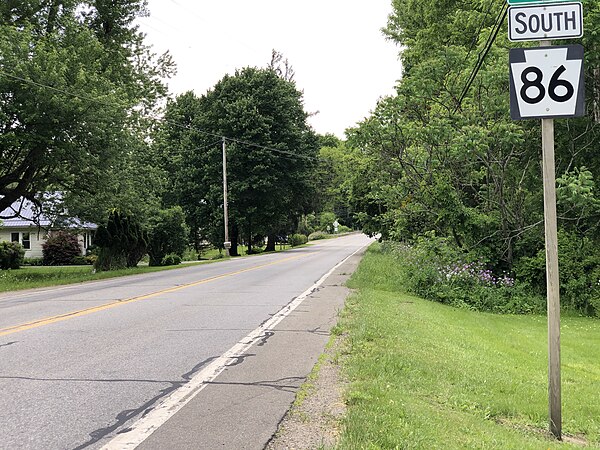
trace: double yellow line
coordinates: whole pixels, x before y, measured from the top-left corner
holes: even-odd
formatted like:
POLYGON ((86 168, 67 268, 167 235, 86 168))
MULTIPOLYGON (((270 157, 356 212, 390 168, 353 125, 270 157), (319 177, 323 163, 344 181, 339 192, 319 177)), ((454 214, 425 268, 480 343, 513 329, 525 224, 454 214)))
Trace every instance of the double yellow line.
POLYGON ((158 291, 145 295, 114 301, 100 305, 80 310, 74 311, 21 324, 5 328, 0 329, 0 337, 55 323, 75 318, 110 309, 123 305, 156 297, 160 295, 174 292, 215 281, 225 278, 271 266, 313 255, 316 252, 311 252, 300 255, 291 257, 244 269, 207 278, 197 281, 158 291))

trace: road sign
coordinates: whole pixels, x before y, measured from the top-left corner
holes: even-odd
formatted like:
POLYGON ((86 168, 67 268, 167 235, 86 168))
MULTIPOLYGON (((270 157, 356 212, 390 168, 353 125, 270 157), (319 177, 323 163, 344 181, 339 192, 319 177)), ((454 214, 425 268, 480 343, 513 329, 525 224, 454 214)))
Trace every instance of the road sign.
POLYGON ((570 3, 566 3, 543 5, 513 6, 509 8, 509 40, 514 41, 580 38, 583 34, 583 10, 581 2, 574 2, 570 3))
POLYGON ((584 91, 583 58, 584 54, 582 45, 573 45, 518 49, 510 49, 510 101, 511 117, 516 120, 538 118, 574 117, 584 115, 584 91))

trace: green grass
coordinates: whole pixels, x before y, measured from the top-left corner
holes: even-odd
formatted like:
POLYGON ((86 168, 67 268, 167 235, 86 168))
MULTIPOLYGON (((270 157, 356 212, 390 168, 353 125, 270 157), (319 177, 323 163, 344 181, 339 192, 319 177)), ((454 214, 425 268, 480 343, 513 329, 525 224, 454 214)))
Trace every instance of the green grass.
POLYGON ((103 272, 93 273, 93 266, 87 266, 33 267, 25 266, 16 270, 0 270, 0 292, 15 291, 24 289, 45 287, 76 283, 146 273, 175 269, 194 265, 194 263, 175 266, 156 267, 142 266, 134 268, 103 272))
MULTIPOLYGON (((207 259, 209 260, 217 258, 221 255, 225 255, 224 251, 219 252, 219 250, 214 248, 205 251, 201 254, 202 259, 207 259)), ((238 245, 238 254, 241 256, 248 256, 247 250, 247 246, 243 245, 238 245)), ((293 248, 287 244, 282 245, 278 244, 276 246, 276 252, 280 251, 284 251, 293 248)))
MULTIPOLYGON (((404 294, 398 282, 397 262, 372 246, 348 285, 358 291, 348 302, 337 331, 348 334, 344 369, 352 384, 347 394, 348 411, 339 447, 343 449, 494 449, 525 449, 576 448, 575 444, 559 443, 548 436, 546 317, 539 316, 503 316, 457 309, 404 294)), ((562 323, 563 432, 568 435, 583 437, 591 448, 600 448, 600 321, 587 318, 567 317, 562 323)))
MULTIPOLYGON (((0 292, 4 292, 69 284, 140 274, 181 268, 197 264, 204 264, 229 259, 229 257, 224 257, 220 259, 213 259, 220 253, 215 249, 204 253, 202 258, 211 259, 198 262, 192 262, 176 266, 152 267, 141 265, 135 268, 93 273, 93 266, 63 266, 57 267, 43 266, 24 266, 17 270, 0 270, 0 292)), ((238 250, 241 256, 246 256, 246 248, 239 245, 238 250)), ((276 251, 283 251, 291 247, 276 245, 276 251)))

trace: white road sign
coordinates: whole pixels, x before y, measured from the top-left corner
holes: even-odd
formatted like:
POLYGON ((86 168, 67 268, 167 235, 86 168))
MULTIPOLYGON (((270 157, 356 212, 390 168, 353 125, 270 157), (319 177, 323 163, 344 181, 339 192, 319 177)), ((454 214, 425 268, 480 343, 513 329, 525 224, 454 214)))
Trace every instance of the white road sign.
POLYGON ((583 35, 583 11, 582 4, 578 2, 557 4, 522 6, 513 6, 509 8, 509 40, 514 41, 558 39, 578 38, 583 35))
POLYGON ((511 117, 516 120, 535 118, 550 118, 583 116, 584 108, 583 46, 579 45, 571 45, 510 50, 510 101, 511 117))

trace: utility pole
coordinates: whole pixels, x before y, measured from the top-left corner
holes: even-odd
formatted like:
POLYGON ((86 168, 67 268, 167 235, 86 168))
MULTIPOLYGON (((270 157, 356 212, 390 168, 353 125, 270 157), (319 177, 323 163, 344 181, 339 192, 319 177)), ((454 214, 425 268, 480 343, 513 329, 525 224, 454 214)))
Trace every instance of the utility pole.
POLYGON ((226 138, 222 136, 222 156, 223 162, 222 166, 223 174, 223 200, 224 222, 224 247, 228 257, 230 254, 231 243, 229 239, 228 218, 228 207, 227 190, 228 192, 227 183, 227 177, 226 154, 226 138))

